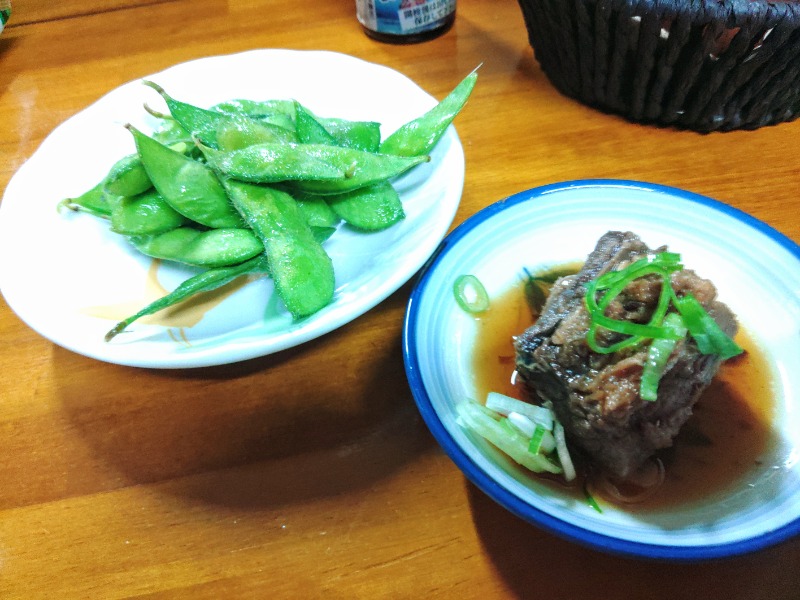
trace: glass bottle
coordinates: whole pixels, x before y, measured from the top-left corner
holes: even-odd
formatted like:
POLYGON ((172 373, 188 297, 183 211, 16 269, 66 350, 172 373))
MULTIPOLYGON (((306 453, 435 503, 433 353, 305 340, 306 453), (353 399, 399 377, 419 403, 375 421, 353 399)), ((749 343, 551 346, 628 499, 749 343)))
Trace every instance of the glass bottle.
POLYGON ((456 0, 356 0, 356 11, 358 20, 369 37, 384 42, 404 44, 420 42, 432 39, 444 33, 451 28, 455 19, 456 7, 456 0))

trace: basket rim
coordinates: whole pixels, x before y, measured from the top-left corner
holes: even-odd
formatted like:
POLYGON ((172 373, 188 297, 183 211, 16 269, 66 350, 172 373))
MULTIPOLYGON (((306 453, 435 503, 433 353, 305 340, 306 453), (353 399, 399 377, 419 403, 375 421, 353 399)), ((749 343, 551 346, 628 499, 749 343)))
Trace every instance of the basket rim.
MULTIPOLYGON (((793 0, 611 0, 606 5, 612 11, 624 10, 635 16, 655 13, 665 17, 678 18, 688 18, 697 24, 722 23, 729 28, 741 27, 756 21, 766 29, 780 25, 800 28, 800 1, 793 0)), ((600 0, 575 0, 586 5, 596 5, 600 0)), ((538 0, 519 0, 520 3, 530 2, 534 4, 538 0)))

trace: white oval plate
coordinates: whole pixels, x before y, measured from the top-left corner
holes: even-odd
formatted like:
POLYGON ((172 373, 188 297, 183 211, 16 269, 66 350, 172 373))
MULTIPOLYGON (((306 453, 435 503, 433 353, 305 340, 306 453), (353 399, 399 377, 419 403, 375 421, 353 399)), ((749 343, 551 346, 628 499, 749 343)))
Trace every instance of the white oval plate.
MULTIPOLYGON (((139 322, 107 344, 103 337, 116 321, 97 317, 96 307, 111 307, 142 300, 152 260, 135 253, 121 236, 109 232, 104 222, 86 214, 59 214, 55 206, 64 198, 79 195, 102 179, 116 160, 134 151, 133 139, 123 126, 127 121, 147 131, 156 125, 142 108, 145 102, 160 109, 160 97, 137 80, 119 87, 57 127, 12 178, 0 207, 0 288, 10 307, 34 330, 65 348, 97 359, 127 365, 161 368, 196 367, 228 363, 273 353, 311 340, 347 323, 378 304, 408 280, 425 263, 452 223, 462 192, 464 176, 464 151, 452 126, 432 153, 432 161, 395 180, 407 217, 389 230, 373 234, 356 233, 342 226, 324 245, 336 268, 335 301, 312 317, 296 322, 271 298, 273 289, 268 278, 248 283, 205 314, 199 324, 179 330, 139 322)), ((205 107, 231 98, 265 99, 274 98, 297 99, 319 115, 380 122, 383 137, 433 107, 437 101, 404 75, 382 66, 332 52, 277 50, 258 50, 238 54, 200 59, 177 65, 147 78, 159 83, 175 98, 205 107)), ((159 283, 170 290, 195 272, 184 267, 162 265, 158 271, 159 283)))
POLYGON ((404 335, 404 349, 407 375, 423 418, 445 451, 478 487, 512 512, 555 533, 599 549, 626 554, 680 560, 697 560, 742 553, 763 547, 800 533, 800 246, 753 218, 722 203, 677 189, 635 182, 600 180, 558 184, 526 191, 483 209, 447 236, 421 273, 408 305, 404 335), (473 273, 483 282, 491 298, 518 284, 523 267, 532 270, 583 261, 602 234, 609 230, 630 230, 640 235, 652 248, 664 244, 682 255, 684 264, 715 281, 721 297, 731 308, 773 365, 777 412, 774 418, 776 443, 759 459, 763 467, 754 469, 733 491, 696 504, 638 514, 605 506, 602 514, 541 482, 525 471, 512 466, 489 444, 464 431, 456 422, 455 404, 463 398, 476 397, 470 364, 476 329, 475 319, 457 307, 452 290, 454 280, 463 273, 473 273))

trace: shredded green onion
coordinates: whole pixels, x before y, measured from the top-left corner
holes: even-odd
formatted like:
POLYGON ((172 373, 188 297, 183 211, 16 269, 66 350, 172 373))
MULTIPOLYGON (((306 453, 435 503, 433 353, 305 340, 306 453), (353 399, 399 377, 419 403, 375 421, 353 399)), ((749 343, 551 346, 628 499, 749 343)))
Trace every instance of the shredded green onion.
POLYGON ((456 301, 462 310, 471 314, 479 314, 488 310, 490 306, 489 297, 487 292, 484 286, 476 276, 467 273, 456 278, 453 288, 454 294, 456 301))
POLYGON ((668 328, 651 324, 641 324, 629 321, 623 321, 610 318, 598 313, 592 316, 596 325, 612 331, 638 337, 647 338, 682 339, 674 331, 668 328))
POLYGON ((680 299, 676 297, 673 301, 685 324, 697 344, 699 350, 705 354, 717 354, 725 360, 742 353, 743 349, 736 344, 719 326, 692 294, 688 294, 680 299))
POLYGON ((592 508, 599 513, 603 512, 601 508, 589 490, 588 486, 585 482, 583 488, 586 500, 588 505, 592 508))
POLYGON ((670 313, 664 320, 664 327, 674 332, 679 337, 672 339, 654 339, 649 347, 640 382, 640 396, 644 401, 656 401, 659 382, 666 368, 670 356, 679 340, 685 337, 687 329, 683 324, 681 317, 676 313, 670 313))
POLYGON ((600 354, 608 354, 649 342, 648 355, 642 375, 640 395, 644 400, 652 401, 656 399, 658 383, 665 370, 669 357, 679 340, 685 338, 687 331, 695 341, 700 352, 706 354, 716 354, 725 359, 738 355, 743 351, 719 326, 703 307, 691 294, 678 298, 671 284, 671 273, 684 269, 678 253, 662 252, 635 261, 622 270, 607 272, 586 284, 585 304, 591 319, 586 339, 591 350, 600 354), (606 308, 635 280, 652 274, 661 278, 661 289, 658 301, 649 322, 644 324, 614 319, 605 315, 606 308), (628 336, 612 344, 603 346, 598 343, 597 336, 599 328, 628 336), (677 312, 668 314, 671 304, 677 312))
POLYGON ((537 424, 529 443, 528 450, 530 452, 533 454, 539 454, 542 448, 542 444, 545 434, 548 431, 541 425, 537 424))
POLYGON ((662 327, 661 323, 669 308, 669 303, 672 296, 670 281, 671 273, 683 268, 678 253, 661 252, 635 261, 623 269, 606 273, 588 283, 585 298, 585 303, 591 318, 591 322, 586 341, 595 353, 609 354, 654 338, 674 338, 674 333, 662 327), (649 275, 657 275, 661 277, 662 283, 659 300, 648 324, 640 324, 610 318, 604 315, 605 310, 618 295, 633 281, 649 275), (630 336, 610 346, 600 346, 596 339, 598 327, 630 336), (605 292, 598 301, 597 296, 599 292, 605 292))

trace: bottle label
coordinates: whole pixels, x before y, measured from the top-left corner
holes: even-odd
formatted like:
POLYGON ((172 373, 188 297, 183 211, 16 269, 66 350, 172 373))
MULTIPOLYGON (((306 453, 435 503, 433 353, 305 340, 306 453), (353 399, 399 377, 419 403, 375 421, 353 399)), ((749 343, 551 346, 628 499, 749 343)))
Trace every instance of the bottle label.
POLYGON ((456 11, 456 0, 356 0, 357 18, 362 25, 375 32, 399 35, 415 34, 433 29, 443 25, 447 18, 456 11))

